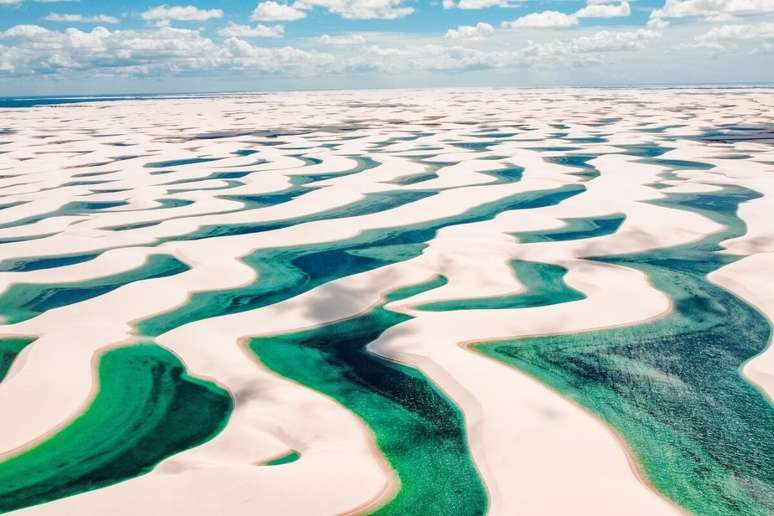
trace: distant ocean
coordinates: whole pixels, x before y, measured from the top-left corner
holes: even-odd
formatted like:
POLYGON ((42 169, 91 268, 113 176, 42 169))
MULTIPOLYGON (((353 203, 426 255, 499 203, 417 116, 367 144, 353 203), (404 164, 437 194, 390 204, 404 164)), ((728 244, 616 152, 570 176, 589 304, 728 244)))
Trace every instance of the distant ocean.
POLYGON ((0 97, 0 108, 23 108, 39 106, 68 104, 90 102, 133 100, 140 100, 164 98, 174 99, 177 98, 201 98, 214 96, 218 94, 148 94, 125 94, 123 95, 104 95, 82 96, 14 96, 0 97))

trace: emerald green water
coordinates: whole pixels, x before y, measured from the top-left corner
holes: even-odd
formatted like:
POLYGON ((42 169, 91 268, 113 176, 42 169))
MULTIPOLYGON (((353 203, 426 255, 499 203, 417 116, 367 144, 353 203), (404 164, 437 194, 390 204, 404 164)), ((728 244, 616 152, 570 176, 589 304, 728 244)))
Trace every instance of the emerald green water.
POLYGON ((694 211, 725 225, 725 229, 694 244, 628 255, 593 258, 645 271, 652 284, 675 300, 674 312, 647 324, 569 335, 540 337, 478 345, 477 350, 527 372, 601 416, 625 439, 650 482, 662 493, 696 515, 764 515, 774 513, 774 409, 769 400, 740 375, 740 366, 765 348, 771 333, 769 323, 761 314, 725 290, 708 282, 706 275, 738 257, 717 254, 721 241, 745 234, 746 226, 736 213, 738 204, 760 196, 748 189, 728 186, 719 192, 700 194, 669 194, 667 199, 655 204, 694 211))
POLYGON ((102 487, 149 472, 164 458, 207 441, 221 431, 230 415, 233 405, 228 393, 212 383, 189 376, 179 359, 159 346, 146 344, 117 348, 102 354, 99 363, 99 390, 87 410, 54 435, 31 448, 0 463, 0 512, 15 510, 102 487))
POLYGON ((390 327, 410 319, 407 315, 389 311, 383 307, 388 302, 409 297, 445 284, 445 278, 439 277, 426 283, 394 291, 388 295, 382 304, 364 315, 312 329, 277 336, 251 339, 249 346, 266 366, 277 373, 331 397, 358 415, 375 432, 377 443, 401 481, 400 489, 395 497, 376 513, 381 514, 396 514, 482 515, 487 509, 487 495, 468 452, 464 421, 461 413, 436 386, 417 370, 379 357, 367 351, 366 346, 390 327))
POLYGON ((343 240, 285 248, 281 247, 259 250, 243 260, 259 273, 258 279, 250 285, 234 289, 194 293, 187 304, 175 310, 152 317, 140 322, 136 327, 141 335, 156 336, 183 324, 211 317, 250 310, 278 302, 300 294, 330 281, 412 258, 419 255, 439 229, 453 225, 487 220, 504 211, 554 205, 585 190, 582 186, 572 185, 553 189, 521 193, 497 201, 476 206, 461 214, 420 223, 389 228, 368 230, 353 238, 343 240))
POLYGON ((31 338, 5 338, 0 340, 0 382, 4 379, 17 355, 28 345, 36 339, 31 338))
POLYGON ((132 270, 104 277, 91 279, 74 283, 42 284, 16 283, 0 295, 0 314, 6 324, 17 323, 34 317, 48 310, 77 303, 107 293, 131 282, 174 275, 187 271, 189 267, 172 256, 166 255, 150 255, 145 264, 132 270))
POLYGON ((296 451, 292 451, 292 452, 272 460, 268 461, 263 465, 268 466, 273 466, 286 464, 291 463, 296 461, 300 458, 300 454, 296 451))
POLYGON ((446 311, 468 309, 508 309, 544 306, 584 299, 585 295, 567 285, 564 280, 567 270, 559 265, 513 260, 509 263, 525 288, 524 292, 512 295, 438 301, 417 306, 418 310, 433 311, 446 311))

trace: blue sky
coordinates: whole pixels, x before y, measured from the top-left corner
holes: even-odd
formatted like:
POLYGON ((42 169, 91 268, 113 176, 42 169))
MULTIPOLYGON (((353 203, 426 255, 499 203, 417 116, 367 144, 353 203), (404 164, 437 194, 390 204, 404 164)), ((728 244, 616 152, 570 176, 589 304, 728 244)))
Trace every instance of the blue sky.
POLYGON ((739 83, 774 83, 774 0, 266 0, 252 3, 234 1, 181 3, 89 1, 0 0, 0 95, 208 91, 437 86, 532 86, 739 83))

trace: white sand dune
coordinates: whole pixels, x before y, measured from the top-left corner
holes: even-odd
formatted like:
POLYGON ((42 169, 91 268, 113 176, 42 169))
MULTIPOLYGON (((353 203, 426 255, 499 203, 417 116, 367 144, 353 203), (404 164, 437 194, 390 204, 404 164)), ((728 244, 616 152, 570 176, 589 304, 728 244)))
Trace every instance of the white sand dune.
MULTIPOLYGON (((96 253, 95 259, 56 267, 0 272, 0 295, 14 284, 75 283, 137 269, 153 254, 172 255, 191 269, 176 275, 133 282, 98 297, 49 310, 25 322, 0 327, 3 334, 38 336, 18 357, 0 386, 0 411, 14 423, 0 428, 0 458, 14 455, 40 441, 83 411, 94 394, 94 361, 103 350, 141 340, 134 323, 182 306, 196 293, 242 287, 262 278, 241 260, 257 250, 341 241, 374 229, 394 228, 446 218, 516 195, 576 185, 585 190, 557 204, 500 213, 493 217, 440 229, 419 257, 334 280, 273 305, 180 325, 153 340, 181 357, 191 375, 214 380, 232 394, 235 409, 225 429, 209 442, 167 458, 148 474, 93 491, 21 510, 19 514, 336 514, 367 511, 388 501, 401 486, 367 426, 344 405, 267 370, 245 347, 246 338, 291 332, 353 317, 377 305, 389 291, 444 275, 448 284, 387 306, 414 317, 388 330, 368 346, 370 352, 420 369, 463 411, 472 456, 490 497, 489 513, 543 515, 583 511, 590 514, 656 514, 681 512, 651 487, 620 438, 594 416, 532 378, 469 349, 475 343, 639 324, 670 312, 673 303, 639 271, 587 260, 594 256, 631 253, 695 242, 723 227, 702 215, 652 204, 667 193, 701 193, 729 184, 745 186, 763 195, 739 208, 748 234, 723 244, 728 252, 746 257, 712 274, 710 278, 773 317, 774 300, 759 275, 774 261, 774 236, 768 222, 774 185, 766 174, 774 157, 769 147, 753 143, 715 144, 683 138, 729 122, 718 107, 692 108, 691 116, 679 115, 692 91, 650 91, 622 90, 597 92, 613 101, 584 100, 586 93, 561 90, 509 91, 274 93, 255 105, 246 97, 133 101, 2 111, 14 133, 0 147, 0 204, 21 202, 0 210, 0 240, 18 240, 0 245, 2 262, 96 253), (526 289, 508 263, 515 259, 564 266, 567 284, 586 298, 550 306, 434 312, 417 308, 428 302, 519 294, 526 289), (562 229, 569 219, 624 214, 625 218, 615 233, 589 238, 524 244, 513 233, 562 229), (302 219, 389 191, 437 192, 414 202, 371 213, 318 220, 302 219), (299 176, 327 175, 302 195, 272 206, 249 208, 229 196, 275 194, 292 187, 299 176), (288 228, 191 240, 184 236, 204 227, 296 220, 288 228), (630 150, 655 143, 672 149, 658 158, 711 163, 712 170, 669 169, 630 150), (511 166, 524 167, 521 181, 503 184, 487 173, 511 166), (260 465, 291 450, 302 453, 298 461, 273 468, 260 465), (588 166, 545 159, 590 153, 588 166), (437 178, 398 186, 395 181, 433 171, 437 178), (359 156, 371 158, 377 166, 351 175, 359 156), (72 208, 72 202, 124 203, 116 206, 72 208), (488 144, 477 151, 454 144, 488 144), (240 177, 211 176, 227 172, 248 173, 240 177), (725 156, 750 152, 750 160, 725 156), (582 176, 590 165, 599 177, 582 176)), ((739 120, 769 122, 774 93, 738 90, 735 99, 739 120)), ((744 373, 771 396, 774 391, 774 358, 767 351, 746 364, 744 373)))

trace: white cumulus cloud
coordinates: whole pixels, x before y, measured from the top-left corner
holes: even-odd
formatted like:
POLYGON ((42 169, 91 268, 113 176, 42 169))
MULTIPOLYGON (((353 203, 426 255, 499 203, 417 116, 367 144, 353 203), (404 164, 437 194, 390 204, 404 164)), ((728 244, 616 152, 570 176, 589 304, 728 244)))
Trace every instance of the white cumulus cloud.
POLYGON ((284 36, 284 27, 281 25, 266 26, 268 25, 258 24, 254 27, 247 25, 243 25, 231 23, 228 26, 220 28, 217 32, 218 35, 225 38, 233 37, 242 38, 254 38, 258 37, 265 38, 279 38, 284 36))
POLYGON ((603 18, 622 17, 629 16, 631 13, 630 4, 625 0, 617 4, 613 3, 605 3, 593 0, 588 2, 587 6, 579 10, 574 15, 579 18, 603 18))
POLYGON ((774 13, 774 0, 665 0, 664 6, 651 12, 650 19, 695 17, 702 17, 711 21, 722 21, 740 15, 746 15, 766 13, 774 13))
POLYGON ((304 18, 306 14, 304 10, 288 5, 282 4, 269 0, 258 4, 251 14, 251 19, 257 21, 293 21, 304 18))
POLYGON ((707 32, 696 37, 694 43, 689 47, 707 48, 718 51, 725 50, 729 47, 734 47, 741 43, 752 43, 758 46, 752 51, 771 51, 774 40, 774 23, 769 23, 766 22, 758 24, 738 24, 716 27, 707 32))
POLYGON ((639 29, 635 31, 599 31, 589 36, 583 36, 568 40, 557 40, 544 43, 530 42, 524 54, 537 58, 542 58, 556 56, 566 56, 578 54, 616 52, 631 51, 641 49, 646 41, 656 39, 662 36, 658 32, 646 29, 639 29))
POLYGON ((445 33, 445 38, 452 39, 480 40, 494 33, 495 31, 494 27, 488 23, 480 22, 473 26, 459 26, 455 29, 450 29, 445 33))
POLYGON ((357 45, 366 44, 366 38, 359 34, 355 34, 338 36, 331 36, 327 34, 323 34, 319 39, 320 43, 328 45, 357 45))
POLYGON ((707 33, 700 36, 696 39, 705 40, 740 40, 763 39, 774 39, 774 23, 762 23, 757 25, 728 25, 714 28, 707 33))
POLYGON ((496 7, 503 7, 505 8, 518 6, 521 3, 520 0, 459 0, 455 2, 455 0, 443 0, 442 4, 444 9, 449 9, 456 8, 466 10, 475 10, 496 7))
POLYGON ((120 21, 116 17, 105 15, 84 16, 79 14, 61 14, 51 12, 44 19, 48 21, 57 22, 80 23, 99 23, 116 24, 120 21))
POLYGON ((167 21, 171 20, 184 21, 206 21, 210 19, 223 18, 223 11, 220 9, 200 9, 194 6, 175 6, 161 5, 148 9, 140 15, 145 21, 167 21))
POLYGON ((32 25, 20 25, 0 32, 0 40, 11 40, 11 47, 0 46, 3 50, 0 56, 0 67, 4 73, 13 73, 19 75, 84 73, 123 76, 161 75, 204 72, 209 73, 225 70, 249 70, 259 73, 294 75, 322 72, 337 66, 337 60, 328 54, 289 47, 258 47, 236 37, 228 37, 219 45, 196 30, 162 27, 151 30, 109 30, 101 26, 85 32, 71 27, 63 31, 54 31, 32 25))
POLYGON ((407 7, 402 5, 403 0, 296 0, 294 7, 305 9, 310 9, 316 7, 322 8, 348 19, 395 19, 410 15, 415 11, 412 7, 407 7))
POLYGON ((578 24, 578 19, 574 16, 556 11, 548 10, 542 12, 529 14, 521 17, 515 20, 502 23, 502 27, 507 28, 561 28, 570 27, 578 24))

